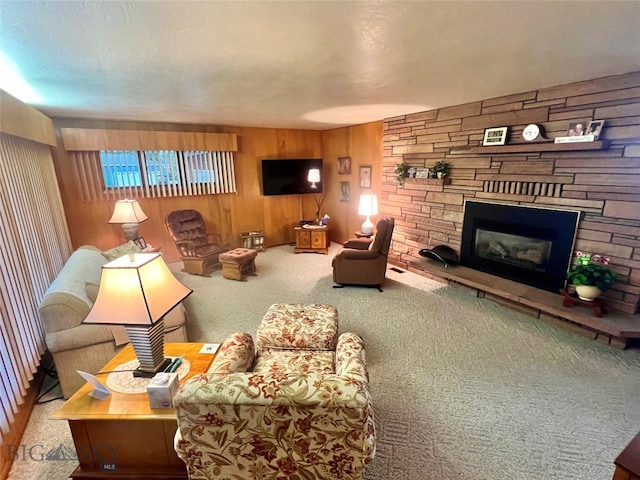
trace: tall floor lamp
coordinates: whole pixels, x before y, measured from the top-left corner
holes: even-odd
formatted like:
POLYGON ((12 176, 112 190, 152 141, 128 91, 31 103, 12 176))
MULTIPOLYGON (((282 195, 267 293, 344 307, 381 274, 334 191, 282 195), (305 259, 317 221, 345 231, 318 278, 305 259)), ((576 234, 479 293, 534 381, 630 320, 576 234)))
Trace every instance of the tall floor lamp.
POLYGON ((376 195, 368 195, 361 195, 360 197, 358 214, 362 215, 366 215, 366 219, 362 225, 361 228, 362 233, 367 234, 372 234, 373 232, 374 226, 369 217, 378 213, 378 208, 377 199, 376 195))
POLYGON ((108 223, 113 224, 122 224, 122 227, 125 238, 128 241, 134 240, 139 237, 138 232, 138 224, 148 219, 148 217, 142 210, 137 200, 124 199, 116 202, 113 214, 108 223))
POLYGON ((179 282, 170 271, 159 253, 146 254, 140 253, 123 256, 103 266, 98 294, 95 303, 83 323, 88 324, 124 325, 140 365, 133 375, 140 377, 151 377, 165 369, 171 359, 164 359, 164 324, 163 317, 189 295, 193 292, 179 282))

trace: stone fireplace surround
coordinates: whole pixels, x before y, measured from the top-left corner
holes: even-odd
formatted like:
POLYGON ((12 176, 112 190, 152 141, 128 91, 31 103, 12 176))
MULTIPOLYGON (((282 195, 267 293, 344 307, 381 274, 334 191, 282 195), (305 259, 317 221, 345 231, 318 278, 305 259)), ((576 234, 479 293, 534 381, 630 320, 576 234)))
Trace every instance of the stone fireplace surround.
POLYGON ((427 260, 419 256, 419 250, 445 243, 460 253, 462 242, 464 202, 473 200, 566 210, 579 210, 583 214, 578 226, 574 249, 609 256, 617 278, 616 285, 605 294, 612 310, 632 314, 638 312, 640 300, 640 72, 555 87, 386 119, 384 123, 383 164, 383 190, 380 201, 381 213, 396 217, 396 227, 389 258, 391 263, 419 272, 427 260), (577 148, 553 146, 552 139, 556 136, 564 136, 568 123, 595 120, 606 120, 600 143, 577 148), (405 162, 415 167, 431 167, 438 159, 450 162, 451 172, 447 179, 408 179, 401 187, 395 178, 395 164, 405 162), (505 147, 481 147, 484 128, 509 126, 509 138, 505 147), (529 123, 542 124, 548 140, 534 143, 524 142, 521 137, 522 129, 529 123))

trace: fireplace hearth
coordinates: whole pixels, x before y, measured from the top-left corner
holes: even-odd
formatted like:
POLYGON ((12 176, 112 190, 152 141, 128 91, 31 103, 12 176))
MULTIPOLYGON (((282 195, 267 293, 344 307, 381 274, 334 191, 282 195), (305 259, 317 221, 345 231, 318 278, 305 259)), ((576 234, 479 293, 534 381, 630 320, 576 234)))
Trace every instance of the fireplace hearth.
POLYGON ((569 265, 580 215, 580 211, 573 211, 473 201, 469 200, 465 204, 460 259, 460 264, 481 271, 556 293, 565 286, 566 273, 569 265))

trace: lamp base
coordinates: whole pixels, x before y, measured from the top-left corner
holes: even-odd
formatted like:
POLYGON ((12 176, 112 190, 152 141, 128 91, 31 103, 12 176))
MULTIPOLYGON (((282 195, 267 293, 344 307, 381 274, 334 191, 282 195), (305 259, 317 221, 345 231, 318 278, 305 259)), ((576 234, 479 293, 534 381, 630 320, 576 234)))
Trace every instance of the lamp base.
POLYGON ((126 325, 125 327, 139 362, 139 368, 133 372, 135 377, 152 377, 158 372, 164 370, 172 360, 164 357, 164 320, 162 319, 152 325, 126 325))
POLYGON ((164 358, 163 362, 156 367, 152 370, 147 370, 140 367, 133 371, 133 376, 140 378, 150 378, 154 377, 157 373, 162 372, 168 367, 172 360, 169 358, 164 358))
POLYGON ((127 242, 132 241, 139 237, 139 232, 138 223, 123 223, 122 226, 123 233, 127 242))
POLYGON ((365 234, 372 234, 374 229, 374 226, 369 217, 370 216, 367 216, 365 221, 362 225, 361 228, 361 232, 365 234))

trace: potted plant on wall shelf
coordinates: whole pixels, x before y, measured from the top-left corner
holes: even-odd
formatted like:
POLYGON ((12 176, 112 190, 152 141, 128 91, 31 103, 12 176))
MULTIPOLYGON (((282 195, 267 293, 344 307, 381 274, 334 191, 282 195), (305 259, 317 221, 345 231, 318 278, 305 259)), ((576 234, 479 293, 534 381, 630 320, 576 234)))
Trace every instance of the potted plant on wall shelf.
POLYGON ((395 171, 396 177, 400 184, 400 186, 403 186, 404 184, 405 179, 408 175, 409 170, 411 167, 407 164, 403 162, 404 163, 399 163, 395 165, 395 171))
POLYGON ((449 173, 450 169, 450 165, 446 162, 442 161, 439 161, 434 165, 433 170, 436 174, 437 178, 443 178, 449 173))
POLYGON ((592 301, 602 293, 607 291, 615 282, 615 275, 610 269, 605 266, 609 264, 609 258, 601 256, 597 254, 592 255, 583 253, 579 251, 575 253, 578 261, 577 265, 567 273, 567 279, 575 288, 579 298, 586 301, 592 301))

